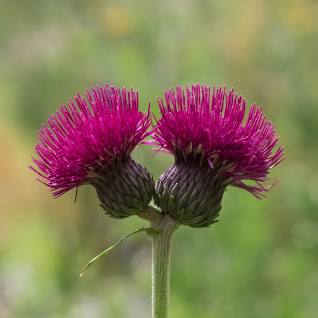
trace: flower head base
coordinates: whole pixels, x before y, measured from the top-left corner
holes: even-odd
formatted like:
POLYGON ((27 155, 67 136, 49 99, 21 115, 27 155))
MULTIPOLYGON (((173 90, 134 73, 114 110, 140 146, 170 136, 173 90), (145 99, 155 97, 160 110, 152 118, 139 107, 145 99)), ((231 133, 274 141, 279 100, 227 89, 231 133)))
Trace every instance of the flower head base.
POLYGON ((204 165, 200 166, 185 162, 186 163, 176 163, 167 171, 159 179, 156 186, 155 203, 166 213, 181 224, 188 225, 192 227, 205 227, 215 222, 221 208, 221 202, 227 183, 226 177, 219 175, 217 171, 210 168, 204 165))
POLYGON ((106 214, 116 218, 124 218, 131 215, 135 215, 145 210, 152 198, 154 190, 154 183, 152 178, 148 171, 142 166, 134 161, 130 157, 123 161, 114 165, 113 165, 111 169, 107 168, 100 170, 90 182, 96 189, 98 197, 106 214))
MULTIPOLYGON (((195 200, 204 200, 193 195, 193 191, 206 193, 206 201, 212 193, 203 189, 212 185, 219 189, 218 199, 214 206, 210 205, 210 211, 204 212, 210 215, 214 214, 214 217, 206 218, 206 223, 192 221, 188 218, 191 213, 187 212, 187 224, 194 226, 207 226, 212 223, 218 213, 222 196, 226 186, 230 185, 242 188, 250 192, 260 199, 268 189, 267 183, 269 170, 283 160, 283 148, 274 149, 279 141, 271 122, 266 119, 260 107, 255 104, 252 105, 245 120, 246 102, 241 96, 237 96, 233 90, 228 91, 224 88, 213 88, 198 84, 184 90, 180 87, 165 92, 165 101, 159 99, 159 106, 162 117, 158 121, 153 134, 154 143, 162 149, 172 153, 175 157, 175 171, 182 175, 182 184, 173 177, 167 178, 167 174, 163 175, 157 184, 157 203, 166 213, 175 214, 169 207, 184 187, 188 188, 187 198, 193 197, 195 207, 200 203, 195 200), (197 183, 194 189, 195 175, 191 169, 198 170, 198 167, 206 173, 207 182, 197 183), (245 180, 255 181, 255 185, 246 185, 245 180), (188 168, 184 168, 185 163, 188 168)), ((177 218, 180 222, 184 222, 185 205, 179 205, 172 208, 179 210, 177 218)), ((197 208, 191 212, 197 218, 200 213, 197 208)), ((166 173, 171 174, 170 170, 166 173)))
MULTIPOLYGON (((101 87, 96 87, 86 91, 86 98, 76 95, 73 100, 69 100, 68 106, 62 105, 56 113, 49 118, 47 122, 41 129, 38 134, 39 143, 34 147, 39 159, 33 158, 33 162, 37 168, 31 167, 42 179, 45 184, 50 188, 54 196, 58 197, 73 188, 87 183, 92 184, 97 188, 108 186, 105 179, 104 183, 99 181, 114 168, 118 170, 118 165, 122 167, 126 165, 137 165, 130 159, 130 155, 134 148, 148 135, 147 131, 151 124, 149 111, 145 115, 138 110, 138 95, 137 91, 116 88, 107 84, 101 87)), ((148 189, 142 189, 149 194, 140 202, 136 203, 128 202, 127 211, 131 211, 150 202, 146 202, 152 193, 152 186, 148 189)), ((144 171, 141 178, 147 178, 146 182, 141 182, 141 186, 152 184, 152 180, 148 172, 144 171)), ((115 202, 117 198, 111 197, 112 191, 108 191, 109 200, 115 202)), ((119 174, 124 178, 130 178, 123 174, 119 174)), ((132 170, 123 169, 127 173, 132 170)), ((103 191, 98 188, 96 192, 103 191)), ((108 200, 104 194, 103 199, 108 200)), ((138 171, 142 168, 138 165, 138 171)), ((104 201, 101 205, 105 207, 104 201)))

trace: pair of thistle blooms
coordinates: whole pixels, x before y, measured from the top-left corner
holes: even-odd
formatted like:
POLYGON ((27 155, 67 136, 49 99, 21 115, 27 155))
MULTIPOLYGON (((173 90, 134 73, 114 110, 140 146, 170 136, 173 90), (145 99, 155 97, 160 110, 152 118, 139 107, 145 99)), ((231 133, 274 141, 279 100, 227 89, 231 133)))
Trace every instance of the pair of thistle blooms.
POLYGON ((235 186, 248 191, 258 198, 262 198, 270 186, 267 184, 269 170, 283 161, 284 153, 283 148, 277 146, 278 136, 271 122, 267 120, 260 107, 253 103, 246 116, 246 100, 233 91, 197 84, 184 88, 179 86, 172 90, 164 91, 164 97, 157 100, 162 117, 154 120, 149 107, 148 112, 141 112, 138 108, 138 92, 132 89, 118 88, 107 84, 86 90, 85 97, 77 95, 50 117, 38 133, 39 143, 34 147, 38 158, 33 158, 34 166, 30 167, 51 190, 55 198, 86 183, 95 187, 101 206, 110 217, 123 218, 144 213, 152 198, 163 216, 167 215, 179 224, 195 227, 206 227, 215 222, 221 208, 222 197, 227 186, 235 186), (132 151, 141 143, 155 147, 159 151, 169 152, 174 156, 175 162, 155 183, 151 175, 146 169, 131 158, 132 151))

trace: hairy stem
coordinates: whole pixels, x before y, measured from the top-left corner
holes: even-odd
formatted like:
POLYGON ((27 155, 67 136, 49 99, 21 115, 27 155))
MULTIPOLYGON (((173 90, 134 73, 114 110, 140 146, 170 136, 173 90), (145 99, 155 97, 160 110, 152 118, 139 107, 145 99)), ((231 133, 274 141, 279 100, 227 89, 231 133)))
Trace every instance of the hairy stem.
POLYGON ((152 307, 152 318, 167 318, 168 316, 169 288, 170 278, 170 266, 171 244, 172 235, 179 225, 179 224, 167 216, 163 216, 152 222, 152 227, 159 232, 152 236, 152 307))

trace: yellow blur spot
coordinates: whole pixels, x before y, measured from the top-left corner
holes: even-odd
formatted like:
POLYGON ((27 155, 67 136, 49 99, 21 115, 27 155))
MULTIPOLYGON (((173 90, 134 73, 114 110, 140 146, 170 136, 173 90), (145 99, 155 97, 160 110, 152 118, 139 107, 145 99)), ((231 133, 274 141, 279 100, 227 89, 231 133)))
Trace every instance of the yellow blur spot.
POLYGON ((304 34, 317 31, 318 5, 307 4, 299 2, 294 5, 287 13, 287 24, 293 33, 304 34))
POLYGON ((126 35, 132 32, 133 27, 132 18, 127 8, 123 6, 119 5, 110 5, 105 8, 102 13, 101 18, 101 22, 104 32, 108 35, 115 38, 121 37, 126 35))

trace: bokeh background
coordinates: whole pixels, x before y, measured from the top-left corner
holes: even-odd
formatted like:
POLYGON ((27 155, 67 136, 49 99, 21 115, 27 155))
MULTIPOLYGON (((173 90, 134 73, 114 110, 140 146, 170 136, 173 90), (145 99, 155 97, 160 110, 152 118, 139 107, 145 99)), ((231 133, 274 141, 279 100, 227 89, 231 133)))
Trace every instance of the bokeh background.
MULTIPOLYGON (((89 270, 84 279, 77 279, 81 268, 91 257, 144 222, 133 217, 120 221, 107 218, 99 207, 93 188, 80 187, 78 201, 74 204, 75 190, 56 200, 52 199, 47 188, 34 180, 35 176, 28 168, 36 139, 36 132, 43 121, 71 96, 93 85, 107 81, 117 85, 139 88, 141 106, 144 110, 150 100, 153 111, 157 114, 156 97, 166 88, 198 82, 233 87, 251 103, 255 101, 264 106, 265 113, 271 118, 280 134, 288 159, 272 173, 271 178, 280 180, 265 200, 260 201, 239 189, 229 189, 225 196, 219 223, 209 229, 194 230, 183 226, 176 232, 173 245, 171 297, 171 318, 235 317, 240 318, 314 318, 318 313, 318 172, 317 168, 318 106, 318 2, 313 0, 227 0, 189 0, 77 1, 48 0, 36 1, 0 0, 0 7, 0 252, 0 317, 96 318, 105 317, 150 318, 150 240, 142 234, 130 239, 89 270)), ((172 160, 168 155, 153 156, 150 148, 142 147, 133 155, 157 177, 171 164, 172 160)))

